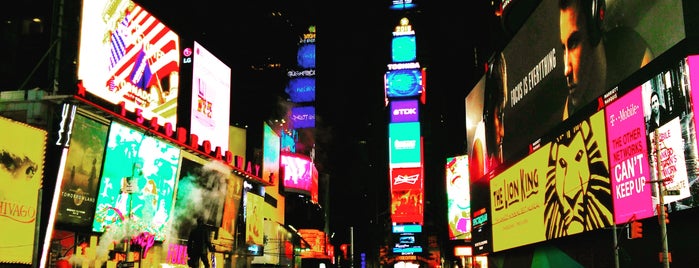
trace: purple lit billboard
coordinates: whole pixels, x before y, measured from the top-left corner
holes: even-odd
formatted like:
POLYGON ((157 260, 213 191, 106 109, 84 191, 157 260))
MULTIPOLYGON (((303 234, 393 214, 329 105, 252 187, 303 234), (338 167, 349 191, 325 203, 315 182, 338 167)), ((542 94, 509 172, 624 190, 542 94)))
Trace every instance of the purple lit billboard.
POLYGON ((295 103, 310 102, 315 101, 316 85, 315 77, 308 77, 300 76, 298 77, 290 78, 287 87, 284 91, 290 96, 290 100, 295 103))
POLYGON ((390 112, 391 116, 390 118, 392 123, 407 122, 415 122, 419 121, 418 106, 418 100, 394 100, 390 102, 390 112))
POLYGON ((315 106, 302 106, 300 107, 293 107, 291 110, 291 117, 292 125, 294 129, 309 128, 315 128, 315 106))

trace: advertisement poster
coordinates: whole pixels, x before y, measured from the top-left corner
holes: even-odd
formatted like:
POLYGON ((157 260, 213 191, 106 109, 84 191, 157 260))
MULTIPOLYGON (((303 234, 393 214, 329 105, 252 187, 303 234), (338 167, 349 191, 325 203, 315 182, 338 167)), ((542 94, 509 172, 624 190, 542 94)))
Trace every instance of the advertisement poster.
MULTIPOLYGON (((690 83, 687 83, 690 72, 687 62, 683 59, 677 62, 642 84, 648 148, 648 158, 652 172, 652 181, 658 181, 662 180, 666 191, 663 192, 663 202, 670 205, 670 211, 686 209, 697 206, 696 196, 692 198, 690 189, 697 179, 698 160, 694 113, 690 100, 690 83)), ((653 203, 658 205, 659 199, 656 183, 653 187, 653 203)))
POLYGON ((452 240, 458 239, 471 240, 471 214, 470 181, 468 175, 468 157, 464 155, 447 158, 446 169, 447 205, 448 212, 449 238, 452 240))
POLYGON ((640 86, 611 103, 605 108, 611 172, 611 181, 613 192, 615 224, 625 224, 631 221, 651 217, 655 214, 651 198, 651 192, 654 184, 650 183, 654 171, 649 166, 647 155, 648 151, 645 132, 643 106, 641 87, 640 86))
POLYGON ((212 228, 221 226, 224 206, 228 181, 231 176, 231 169, 226 165, 218 161, 208 161, 192 155, 187 154, 183 154, 177 189, 174 215, 178 224, 184 224, 179 232, 184 235, 182 231, 194 225, 200 217, 207 226, 212 228))
POLYGON ((4 117, 0 117, 0 146, 0 155, 2 159, 0 166, 0 201, 2 207, 0 211, 0 258, 0 262, 31 264, 34 251, 34 243, 37 218, 38 213, 37 204, 38 191, 41 186, 45 159, 44 160, 47 141, 47 132, 43 130, 4 117))
POLYGON ((245 214, 246 218, 245 222, 246 226, 246 236, 245 243, 249 245, 264 245, 263 234, 264 220, 262 214, 263 205, 265 204, 264 198, 258 195, 249 192, 245 194, 246 198, 246 210, 245 214))
POLYGON ((82 2, 79 56, 78 77, 86 91, 115 105, 123 102, 127 111, 133 112, 140 108, 145 119, 156 118, 159 125, 170 123, 177 126, 176 117, 180 64, 180 43, 178 35, 140 6, 129 0, 97 0, 82 2))
MULTIPOLYGON (((651 157, 657 157, 651 160, 651 169, 658 170, 656 180, 662 180, 664 186, 667 191, 663 198, 665 204, 671 203, 686 198, 690 196, 686 163, 684 155, 684 142, 681 134, 682 132, 679 118, 675 118, 669 122, 659 127, 656 132, 650 133, 651 157)), ((657 189, 653 194, 654 204, 659 204, 659 199, 657 189)))
POLYGON ((490 181, 493 246, 493 252, 547 240, 612 226, 613 224, 611 187, 605 130, 604 112, 600 111, 557 136, 554 140, 542 146, 527 157, 498 175, 490 181))
POLYGON ((190 133, 198 135, 200 146, 204 140, 210 141, 212 148, 220 147, 222 152, 228 151, 228 145, 229 139, 228 132, 230 111, 231 73, 231 69, 219 59, 200 44, 194 41, 192 76, 191 121, 190 133))
POLYGON ((73 123, 73 129, 70 141, 70 145, 66 159, 65 173, 63 173, 63 181, 56 219, 56 223, 63 223, 78 227, 90 227, 94 216, 100 177, 102 173, 102 160, 104 160, 104 148, 107 143, 107 134, 110 126, 77 114, 73 123))
POLYGON ((106 147, 105 158, 96 207, 92 230, 98 232, 117 230, 123 225, 130 232, 124 235, 137 235, 144 232, 155 236, 156 241, 162 241, 165 237, 166 227, 169 223, 175 188, 177 170, 179 165, 180 150, 176 147, 116 122, 112 122, 106 147))
POLYGON ((422 168, 393 168, 391 172, 391 219, 393 223, 413 223, 422 224, 423 220, 424 200, 424 191, 423 187, 424 183, 422 176, 422 168))
POLYGON ((405 122, 403 123, 389 123, 389 127, 388 131, 389 137, 389 151, 390 167, 416 167, 421 165, 422 155, 421 135, 419 122, 405 122))
MULTIPOLYGON (((516 161, 527 155, 527 147, 546 134, 566 119, 580 112, 584 114, 596 112, 598 98, 635 72, 685 38, 683 4, 681 0, 656 1, 634 0, 616 1, 596 6, 604 9, 590 10, 596 22, 590 24, 586 35, 569 36, 559 21, 561 14, 557 0, 543 0, 516 32, 503 50, 507 67, 505 82, 509 96, 504 115, 505 135, 504 152, 506 160, 516 161), (606 66, 605 71, 593 72, 583 66, 578 70, 566 65, 566 58, 575 56, 567 51, 577 51, 569 46, 567 42, 585 44, 585 49, 596 49, 599 44, 605 53, 603 59, 585 66, 589 67, 606 66), (573 99, 576 104, 566 105, 573 99)), ((580 55, 580 64, 584 64, 594 56, 587 50, 580 55)))

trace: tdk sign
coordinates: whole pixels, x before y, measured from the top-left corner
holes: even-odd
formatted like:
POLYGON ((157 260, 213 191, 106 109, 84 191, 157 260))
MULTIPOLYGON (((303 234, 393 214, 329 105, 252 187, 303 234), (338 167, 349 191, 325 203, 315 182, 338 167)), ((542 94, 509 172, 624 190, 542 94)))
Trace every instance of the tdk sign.
POLYGON ((419 121, 418 106, 418 100, 395 100, 391 101, 390 110, 391 108, 391 123, 404 122, 415 122, 419 121))

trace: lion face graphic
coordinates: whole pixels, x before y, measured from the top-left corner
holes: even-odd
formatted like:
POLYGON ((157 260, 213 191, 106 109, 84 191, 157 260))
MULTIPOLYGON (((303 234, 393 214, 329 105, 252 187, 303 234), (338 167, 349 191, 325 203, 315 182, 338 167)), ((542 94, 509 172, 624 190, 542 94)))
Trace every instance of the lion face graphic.
POLYGON ((602 157, 588 120, 562 135, 552 144, 549 156, 545 199, 546 203, 545 211, 546 233, 547 239, 556 238, 604 227, 611 225, 612 220, 610 183, 608 165, 602 157))

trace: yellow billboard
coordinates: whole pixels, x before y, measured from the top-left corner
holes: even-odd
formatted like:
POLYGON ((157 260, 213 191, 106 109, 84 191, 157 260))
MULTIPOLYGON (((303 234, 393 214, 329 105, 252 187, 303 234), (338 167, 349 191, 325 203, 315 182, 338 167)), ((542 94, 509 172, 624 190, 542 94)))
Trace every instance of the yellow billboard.
POLYGON ((613 221, 611 190, 608 157, 603 110, 555 137, 522 160, 495 177, 490 182, 493 246, 495 252, 520 246, 611 226, 613 221))
POLYGON ((0 263, 13 263, 30 264, 34 247, 34 239, 37 216, 41 209, 37 207, 38 191, 42 183, 47 134, 46 131, 2 117, 0 118, 0 146, 0 200, 0 257, 0 263))

